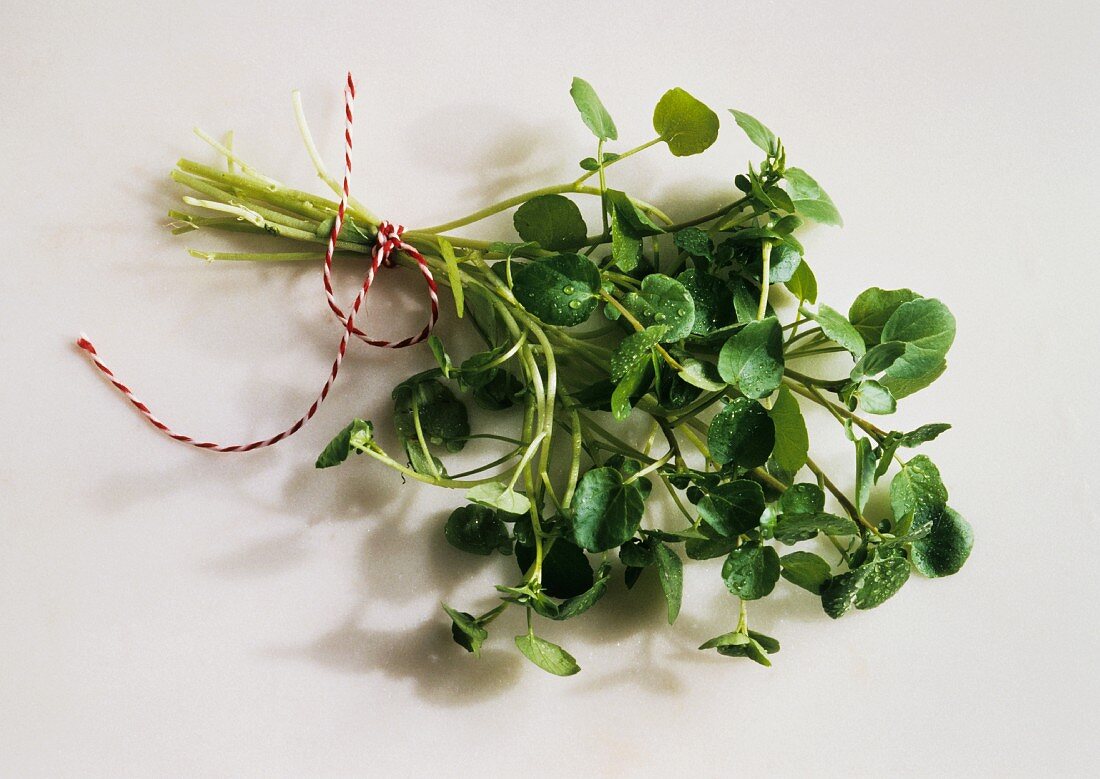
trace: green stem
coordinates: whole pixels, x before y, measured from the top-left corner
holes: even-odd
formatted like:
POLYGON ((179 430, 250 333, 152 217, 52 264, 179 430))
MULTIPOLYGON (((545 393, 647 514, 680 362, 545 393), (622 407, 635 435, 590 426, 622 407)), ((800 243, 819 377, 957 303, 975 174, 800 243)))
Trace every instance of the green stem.
POLYGON ((770 260, 772 249, 772 242, 765 239, 762 243, 762 263, 761 290, 757 315, 757 319, 760 320, 764 318, 766 313, 770 287, 770 260))

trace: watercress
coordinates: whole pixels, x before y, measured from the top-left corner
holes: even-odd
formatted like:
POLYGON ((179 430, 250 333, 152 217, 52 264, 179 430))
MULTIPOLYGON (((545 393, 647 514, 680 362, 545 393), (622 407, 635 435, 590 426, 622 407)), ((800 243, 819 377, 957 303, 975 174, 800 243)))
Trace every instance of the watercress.
MULTIPOLYGON (((509 555, 519 568, 479 615, 444 605, 456 644, 478 656, 494 619, 511 607, 525 611, 527 630, 513 641, 523 655, 548 673, 567 676, 580 670, 573 655, 536 634, 537 619, 566 620, 585 614, 604 596, 619 561, 627 586, 654 575, 667 602, 667 622, 676 622, 683 598, 684 559, 725 558, 720 577, 740 605, 733 630, 703 642, 700 648, 769 665, 780 643, 749 628, 748 603, 789 585, 818 600, 830 618, 880 605, 904 586, 913 569, 930 578, 958 572, 974 544, 970 526, 951 506, 938 468, 926 456, 907 453, 949 428, 940 422, 909 431, 888 431, 865 416, 883 415, 943 374, 956 323, 945 304, 907 289, 870 288, 856 297, 847 313, 818 302, 818 282, 796 233, 806 221, 840 226, 840 213, 824 189, 807 172, 789 165, 781 138, 745 111, 729 113, 765 158, 731 177, 731 198, 721 207, 676 222, 651 203, 607 184, 612 167, 654 146, 677 157, 703 153, 718 139, 721 116, 682 88, 669 89, 655 104, 651 139, 613 153, 604 144, 619 141, 619 129, 591 84, 578 77, 569 92, 596 145, 577 178, 520 195, 442 224, 405 232, 453 297, 455 314, 483 340, 485 349, 464 356, 448 352, 449 333, 437 333, 429 342, 439 368, 413 375, 392 391, 399 452, 384 451, 370 421, 354 420, 332 440, 315 462, 318 468, 338 466, 359 454, 427 484, 465 491, 438 531, 456 548, 477 556, 509 555), (852 447, 854 489, 846 494, 814 460, 802 409, 806 402, 826 409, 852 447), (517 241, 488 241, 449 233, 511 208, 517 241), (447 462, 478 434, 502 443, 502 451, 480 466, 452 476, 447 462), (847 375, 823 377, 809 374, 808 359, 827 353, 848 361, 847 375), (491 435, 473 431, 467 409, 470 402, 501 416, 491 435), (600 227, 592 234, 577 199, 598 198, 600 227), (887 511, 868 499, 894 464, 887 511)), ((244 165, 230 147, 210 141, 227 159, 227 170, 181 159, 171 177, 200 196, 184 198, 194 211, 172 211, 176 232, 211 229, 250 233, 319 247, 255 253, 192 252, 207 260, 297 261, 319 258, 337 203, 290 189, 244 165)), ((354 200, 336 246, 340 257, 369 254, 379 219, 354 200)), ((297 99, 299 126, 321 179, 339 188, 319 161, 297 99)))

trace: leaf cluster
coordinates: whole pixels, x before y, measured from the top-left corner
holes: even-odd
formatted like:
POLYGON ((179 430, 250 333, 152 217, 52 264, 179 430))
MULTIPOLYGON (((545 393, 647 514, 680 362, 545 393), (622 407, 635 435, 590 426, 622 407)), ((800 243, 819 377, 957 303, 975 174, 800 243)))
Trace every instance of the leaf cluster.
MULTIPOLYGON (((512 609, 525 613, 527 629, 513 640, 522 655, 546 672, 567 677, 580 669, 573 655, 536 633, 537 620, 564 621, 594 612, 618 576, 629 590, 645 576, 657 578, 671 625, 683 606, 685 560, 722 559, 721 581, 739 606, 736 625, 699 648, 768 665, 779 641, 750 628, 749 604, 790 586, 817 600, 829 618, 879 606, 898 592, 914 572, 934 579, 959 572, 974 544, 970 525, 948 503, 948 492, 932 459, 911 451, 934 440, 950 426, 938 422, 907 431, 887 430, 867 417, 892 414, 903 399, 929 386, 944 372, 957 325, 946 304, 908 289, 868 288, 844 312, 818 301, 819 284, 798 234, 805 223, 842 224, 836 204, 812 176, 788 163, 784 142, 755 117, 735 108, 720 114, 680 87, 666 91, 655 103, 650 140, 613 152, 621 131, 591 85, 578 77, 569 92, 596 145, 576 181, 545 187, 434 228, 406 232, 452 295, 455 315, 480 338, 480 348, 462 356, 450 350, 449 332, 428 340, 436 364, 394 387, 392 425, 398 450, 386 452, 369 421, 354 420, 320 453, 317 468, 333 467, 361 454, 416 480, 464 492, 464 501, 439 522, 449 545, 478 558, 511 557, 492 605, 479 615, 444 605, 456 644, 478 656, 496 618, 512 609), (764 158, 729 176, 729 203, 676 223, 655 206, 607 183, 614 166, 653 146, 680 157, 704 153, 717 140, 723 119, 739 127, 764 158), (850 490, 844 491, 814 460, 803 408, 816 404, 838 423, 838 440, 850 449, 850 490), (514 241, 489 242, 443 234, 513 207, 514 241), (466 447, 475 438, 498 449, 471 469, 466 447), (599 197, 599 225, 588 225, 576 200, 599 197), (813 375, 816 356, 830 356, 830 376, 813 375), (888 511, 870 498, 876 489, 889 490, 888 511)), ((223 172, 183 160, 175 179, 230 208, 246 208, 262 221, 173 213, 184 229, 211 228, 263 233, 287 240, 324 242, 335 204, 288 190, 243 170, 223 172)), ((344 253, 369 253, 375 221, 354 203, 337 246, 344 253)))

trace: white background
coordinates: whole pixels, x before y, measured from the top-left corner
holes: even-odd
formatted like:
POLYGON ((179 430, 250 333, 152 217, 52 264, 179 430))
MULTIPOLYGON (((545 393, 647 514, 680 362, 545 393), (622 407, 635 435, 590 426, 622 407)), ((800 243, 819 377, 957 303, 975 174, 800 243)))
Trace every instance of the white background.
MULTIPOLYGON (((0 277, 0 775, 17 776, 569 775, 1052 775, 1097 771, 1096 470, 1097 107, 1097 5, 1084 1, 1033 3, 565 3, 6 3, 0 13, 0 222, 5 266, 0 277), (451 645, 440 599, 471 609, 491 603, 491 583, 514 575, 511 561, 474 561, 446 546, 439 527, 457 496, 410 485, 366 461, 315 473, 312 458, 350 416, 386 417, 393 383, 428 364, 426 350, 386 353, 356 345, 333 398, 304 432, 275 449, 240 457, 194 451, 158 436, 123 404, 70 345, 79 330, 90 331, 107 360, 162 414, 184 431, 230 441, 271 434, 299 415, 324 377, 339 331, 324 309, 318 267, 204 266, 184 249, 234 246, 218 236, 171 236, 163 225, 180 192, 165 176, 179 155, 214 160, 188 129, 236 130, 238 151, 268 174, 319 189, 294 131, 289 90, 301 87, 325 160, 338 165, 340 80, 349 67, 361 83, 355 192, 379 213, 417 226, 442 220, 527 188, 572 178, 593 146, 566 93, 573 74, 593 82, 617 121, 625 147, 649 138, 652 104, 677 84, 717 108, 741 107, 781 133, 792 158, 825 185, 847 219, 844 230, 812 229, 805 238, 826 301, 843 310, 865 286, 909 287, 944 300, 958 316, 959 336, 941 382, 904 403, 897 427, 944 420, 956 426, 928 448, 978 538, 969 566, 951 580, 915 580, 884 607, 831 622, 811 597, 790 587, 753 609, 754 624, 784 642, 772 670, 694 651, 699 641, 730 628, 737 608, 710 564, 690 564, 685 612, 671 629, 653 581, 628 594, 619 583, 589 616, 545 631, 576 654, 585 671, 564 681, 531 668, 510 646, 519 622, 503 618, 480 662, 451 645)), ((681 218, 722 200, 754 151, 726 114, 719 144, 703 156, 678 161, 657 147, 612 178, 681 218)), ((397 335, 418 323, 418 288, 395 277, 372 300, 375 327, 397 335)), ((849 457, 839 430, 818 419, 823 458, 844 467, 849 457)), ((487 224, 488 237, 508 238, 507 217, 487 224)))

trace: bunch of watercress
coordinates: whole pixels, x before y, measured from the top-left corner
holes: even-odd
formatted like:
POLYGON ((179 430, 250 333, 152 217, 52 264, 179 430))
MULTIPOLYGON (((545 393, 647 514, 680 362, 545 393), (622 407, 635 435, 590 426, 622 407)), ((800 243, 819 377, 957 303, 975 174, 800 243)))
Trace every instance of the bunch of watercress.
MULTIPOLYGON (((569 652, 537 635, 534 619, 565 620, 580 616, 600 600, 617 569, 629 588, 646 574, 659 578, 671 624, 680 612, 684 559, 724 558, 721 579, 740 603, 737 623, 699 647, 767 665, 779 642, 749 628, 747 602, 771 595, 781 578, 819 598, 829 617, 878 606, 899 590, 914 570, 933 578, 958 572, 973 546, 970 525, 948 505, 948 493, 932 460, 908 452, 949 428, 937 423, 902 432, 885 429, 865 417, 892 413, 898 400, 928 386, 943 372, 956 323, 945 304, 906 289, 869 288, 855 299, 846 315, 817 301, 818 284, 795 233, 806 219, 834 226, 842 222, 833 201, 809 174, 789 164, 781 139, 750 115, 733 109, 732 117, 765 157, 731 180, 736 196, 720 208, 676 224, 656 207, 608 184, 610 168, 648 148, 663 145, 677 158, 704 152, 718 138, 720 116, 681 88, 666 91, 653 111, 654 138, 617 154, 606 147, 619 138, 616 125, 589 83, 575 78, 570 94, 597 143, 575 180, 527 192, 448 223, 405 232, 450 291, 457 317, 475 330, 485 346, 462 357, 447 350, 445 333, 429 340, 439 367, 411 376, 392 391, 399 452, 385 452, 368 421, 354 419, 322 452, 315 465, 326 469, 361 454, 421 482, 463 491, 465 497, 440 530, 452 545, 471 554, 512 556, 518 570, 496 589, 499 603, 477 615, 445 605, 455 642, 477 656, 494 619, 511 606, 526 611, 528 630, 514 640, 523 655, 551 674, 572 675, 580 668, 569 652), (800 403, 821 405, 835 420, 854 450, 854 491, 845 494, 812 457, 800 403), (491 242, 444 234, 513 207, 517 242, 491 242), (476 437, 505 443, 501 457, 461 474, 449 474, 445 459, 476 437), (472 432, 466 409, 471 402, 516 424, 512 435, 472 432), (847 375, 825 378, 808 373, 816 355, 846 355, 847 375), (888 513, 868 510, 870 492, 894 465, 888 513), (570 195, 599 198, 601 223, 593 235, 570 195), (653 516, 654 491, 666 494, 664 516, 653 516)), ((182 159, 171 177, 198 194, 183 201, 208 215, 173 211, 177 233, 204 227, 266 235, 321 245, 330 231, 337 203, 285 187, 241 162, 231 148, 205 136, 227 159, 226 171, 182 159)), ((336 246, 340 254, 369 253, 379 220, 354 200, 336 246)), ((252 254, 192 253, 210 260, 308 260, 319 251, 252 254)), ((296 98, 299 126, 321 179, 340 191, 320 161, 296 98)))

